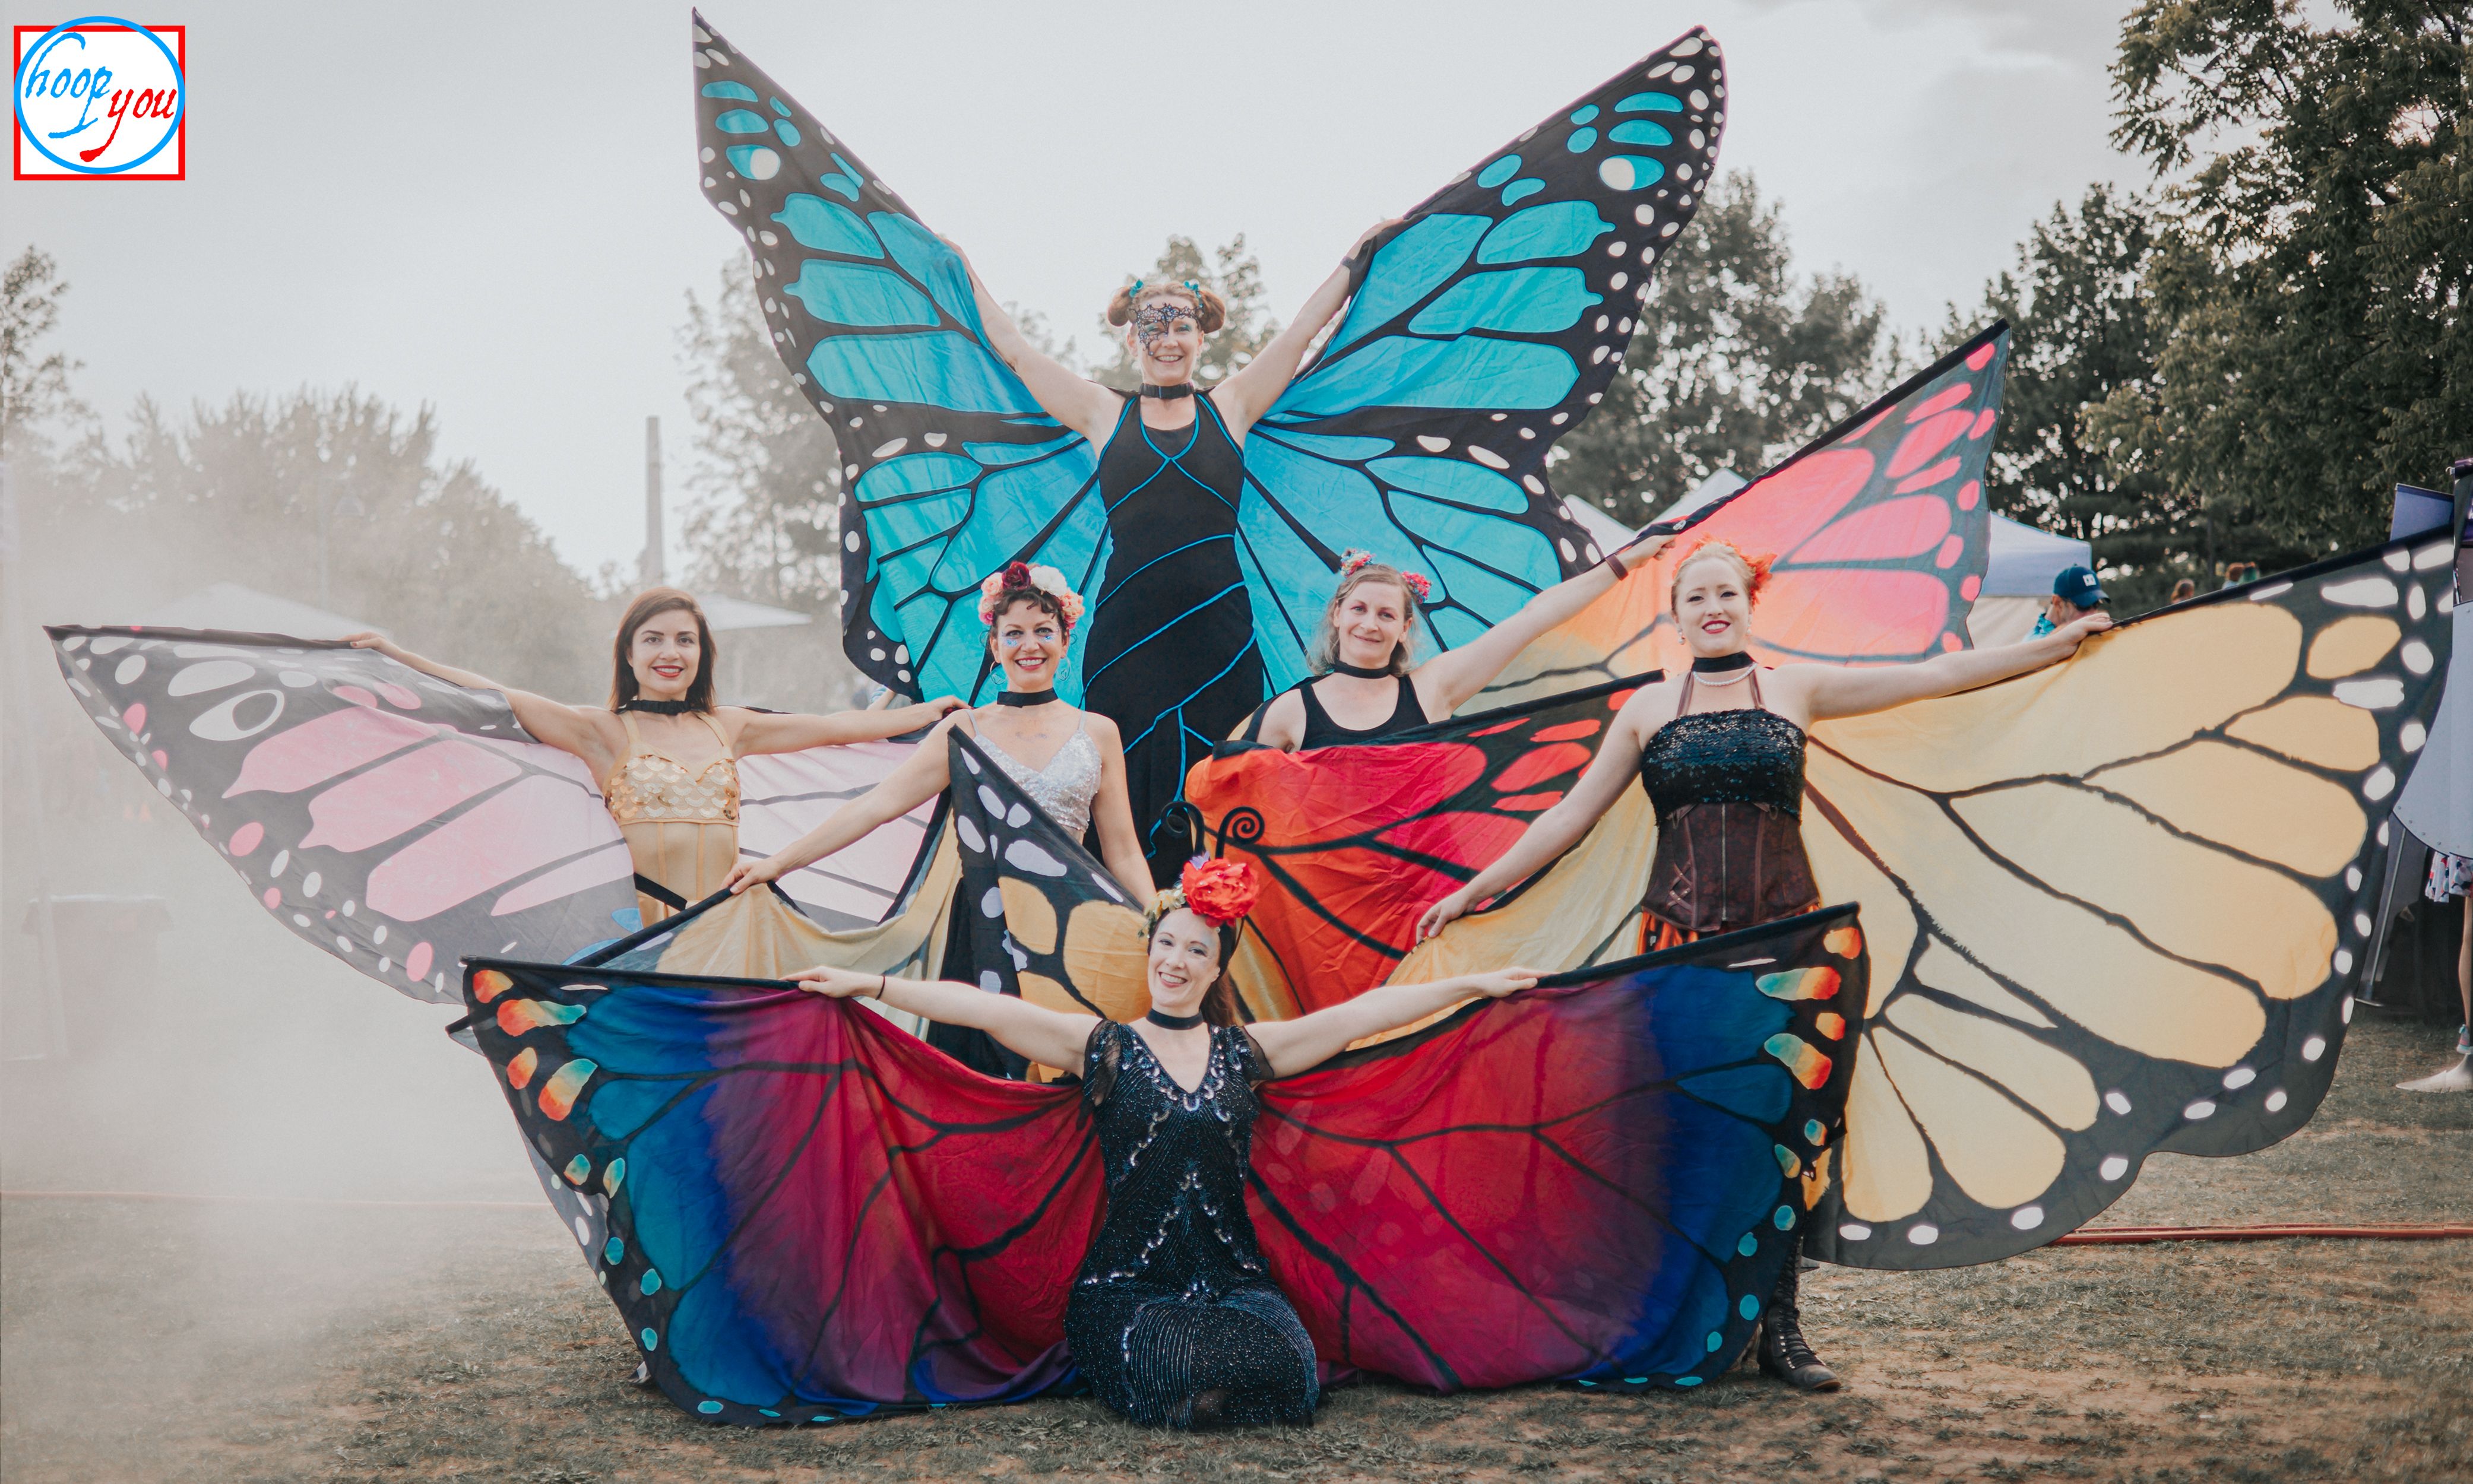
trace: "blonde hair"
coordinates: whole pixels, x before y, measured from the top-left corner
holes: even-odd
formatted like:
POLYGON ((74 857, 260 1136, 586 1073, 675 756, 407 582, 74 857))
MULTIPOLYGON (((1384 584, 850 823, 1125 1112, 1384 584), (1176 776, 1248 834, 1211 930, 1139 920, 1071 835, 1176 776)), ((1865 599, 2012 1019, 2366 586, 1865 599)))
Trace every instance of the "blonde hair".
POLYGON ((1748 557, 1730 541, 1713 538, 1699 542, 1674 564, 1669 588, 1669 612, 1679 610, 1679 591, 1688 567, 1704 561, 1715 560, 1729 562, 1740 572, 1745 588, 1747 605, 1756 605, 1767 578, 1773 557, 1748 557))
POLYGON ((1329 673, 1338 661, 1337 615, 1344 601, 1355 588, 1372 581, 1394 586, 1401 591, 1405 608, 1406 628, 1384 667, 1392 676, 1405 675, 1410 670, 1421 608, 1417 595, 1402 569, 1380 562, 1366 561, 1351 569, 1345 568, 1327 607, 1309 660, 1316 673, 1329 673))
POLYGON ((1141 302, 1157 298, 1182 299, 1191 305, 1197 328, 1204 334, 1215 333, 1226 323, 1226 305, 1219 294, 1194 281, 1133 279, 1113 298, 1105 312, 1108 324, 1121 326, 1130 324, 1141 302))

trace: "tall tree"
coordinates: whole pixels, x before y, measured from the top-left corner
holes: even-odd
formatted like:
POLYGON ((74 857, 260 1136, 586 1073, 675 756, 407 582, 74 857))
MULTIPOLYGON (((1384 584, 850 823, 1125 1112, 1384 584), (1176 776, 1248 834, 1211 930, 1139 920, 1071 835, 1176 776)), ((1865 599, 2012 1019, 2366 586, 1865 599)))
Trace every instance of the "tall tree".
POLYGON ((1593 501, 1626 525, 1637 526, 1717 469, 1729 467, 1748 478, 1884 390, 1897 361, 1883 308, 1853 276, 1832 272, 1802 278, 1793 267, 1780 206, 1763 200, 1753 176, 1734 174, 1705 197, 1693 220, 1660 264, 1623 367, 1589 418, 1555 448, 1554 480, 1561 491, 1593 501))
MULTIPOLYGON (((1197 381, 1212 383, 1240 369, 1279 332, 1280 324, 1271 315, 1259 263, 1240 233, 1207 258, 1192 238, 1170 236, 1159 260, 1141 275, 1145 281, 1180 283, 1189 280, 1219 294, 1227 307, 1227 323, 1211 337, 1196 369, 1197 381)), ((1114 359, 1092 372, 1093 379, 1122 392, 1139 388, 1140 372, 1125 343, 1123 327, 1107 324, 1104 312, 1097 323, 1114 359)))
POLYGON ((55 260, 31 244, 0 273, 0 458, 6 458, 53 418, 82 409, 70 392, 69 377, 78 366, 64 350, 44 345, 57 327, 60 302, 70 286, 60 277, 55 260))
POLYGON ((2118 388, 2087 419, 2123 477, 2152 474, 2199 506, 2214 532, 2250 530, 2301 551, 2334 550, 2382 537, 2392 484, 2443 482, 2449 460, 2473 445, 2473 339, 2463 321, 2473 287, 2473 79, 2467 49, 2473 6, 2462 0, 2341 0, 2306 9, 2293 0, 2139 0, 2125 20, 2113 74, 2121 109, 2116 140, 2179 181, 2165 195, 2168 216, 2148 278, 2153 313, 2166 331, 2151 383, 2118 388))

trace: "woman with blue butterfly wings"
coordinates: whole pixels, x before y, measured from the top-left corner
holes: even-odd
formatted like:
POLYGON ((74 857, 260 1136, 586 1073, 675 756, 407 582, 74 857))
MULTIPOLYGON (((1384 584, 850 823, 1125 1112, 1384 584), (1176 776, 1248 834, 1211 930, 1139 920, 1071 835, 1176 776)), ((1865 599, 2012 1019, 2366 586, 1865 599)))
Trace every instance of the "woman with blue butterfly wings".
POLYGON ((1048 414, 1099 447, 1096 481, 1107 517, 1109 559, 1095 596, 1080 669, 1086 706, 1121 726, 1132 806, 1155 877, 1173 880, 1188 844, 1160 819, 1181 794, 1184 776, 1260 704, 1264 687, 1253 612, 1234 539, 1244 478, 1243 443, 1249 430, 1287 388, 1309 346, 1344 304, 1352 277, 1349 262, 1391 223, 1369 228, 1286 327, 1241 369, 1207 390, 1192 380, 1207 337, 1225 323, 1219 296, 1197 283, 1134 280, 1111 302, 1108 322, 1121 326, 1142 378, 1140 395, 1129 396, 1076 374, 1032 346, 970 266, 975 304, 989 343, 1048 414))
MULTIPOLYGON (((1058 689, 1123 726, 1145 830, 1181 790, 1182 771, 1268 695, 1299 683, 1347 546, 1432 579, 1420 624, 1442 650, 1468 644, 1604 556, 1548 483, 1547 453, 1599 400, 1634 333, 1649 273, 1691 218, 1714 164, 1728 94, 1717 43, 1696 30, 1644 59, 1474 163, 1315 295, 1276 357, 1266 353, 1236 402, 1220 387, 1187 419, 1177 397, 1125 403, 1069 374, 1040 396, 996 350, 997 322, 959 256, 838 138, 699 18, 694 56, 704 193, 748 246, 776 347, 842 446, 845 646, 857 668, 895 690, 985 700, 996 682, 970 615, 979 581, 1015 561, 1057 566, 1099 610, 1058 674, 1058 689), (1233 538, 1140 518, 1150 503, 1112 512, 1105 485, 1129 491, 1156 473, 1191 497, 1168 508, 1189 520, 1236 488, 1233 538), (1302 371, 1293 359, 1344 299, 1346 314, 1302 371), (1102 478, 1095 443, 1106 437, 1130 465, 1102 478), (1250 612, 1251 648, 1234 631, 1250 612)), ((1126 304, 1127 322, 1150 299, 1203 314, 1201 294, 1172 285, 1126 304)))

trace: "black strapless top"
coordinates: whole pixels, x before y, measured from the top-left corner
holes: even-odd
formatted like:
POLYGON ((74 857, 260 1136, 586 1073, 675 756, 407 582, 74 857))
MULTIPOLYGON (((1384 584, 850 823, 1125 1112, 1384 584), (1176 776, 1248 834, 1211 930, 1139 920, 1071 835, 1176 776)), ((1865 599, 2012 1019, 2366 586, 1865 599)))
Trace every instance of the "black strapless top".
POLYGON ((1713 803, 1751 803, 1798 818, 1804 784, 1805 734, 1790 720, 1761 707, 1681 714, 1659 729, 1645 747, 1640 762, 1643 782, 1662 824, 1683 805, 1713 803))
POLYGON ((1689 710, 1694 684, 1687 677, 1676 716, 1652 734, 1642 752, 1641 776, 1657 816, 1657 840, 1643 907, 1650 916, 1694 934, 1751 926, 1793 915, 1816 905, 1817 891, 1799 832, 1806 739, 1800 727, 1762 706, 1758 675, 1747 678, 1753 706, 1696 714, 1689 710))

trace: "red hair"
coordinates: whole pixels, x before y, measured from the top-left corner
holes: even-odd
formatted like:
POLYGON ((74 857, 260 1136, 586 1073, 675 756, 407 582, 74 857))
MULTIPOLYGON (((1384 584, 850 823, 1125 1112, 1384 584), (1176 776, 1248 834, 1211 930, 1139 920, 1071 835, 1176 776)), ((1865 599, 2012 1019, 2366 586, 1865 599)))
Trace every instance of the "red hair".
POLYGON ((1684 571, 1695 562, 1713 559, 1730 562, 1742 574, 1748 605, 1756 605, 1770 574, 1775 558, 1772 554, 1747 555, 1733 543, 1721 538, 1707 538, 1696 543, 1675 562, 1669 589, 1669 611, 1674 610, 1684 571))

